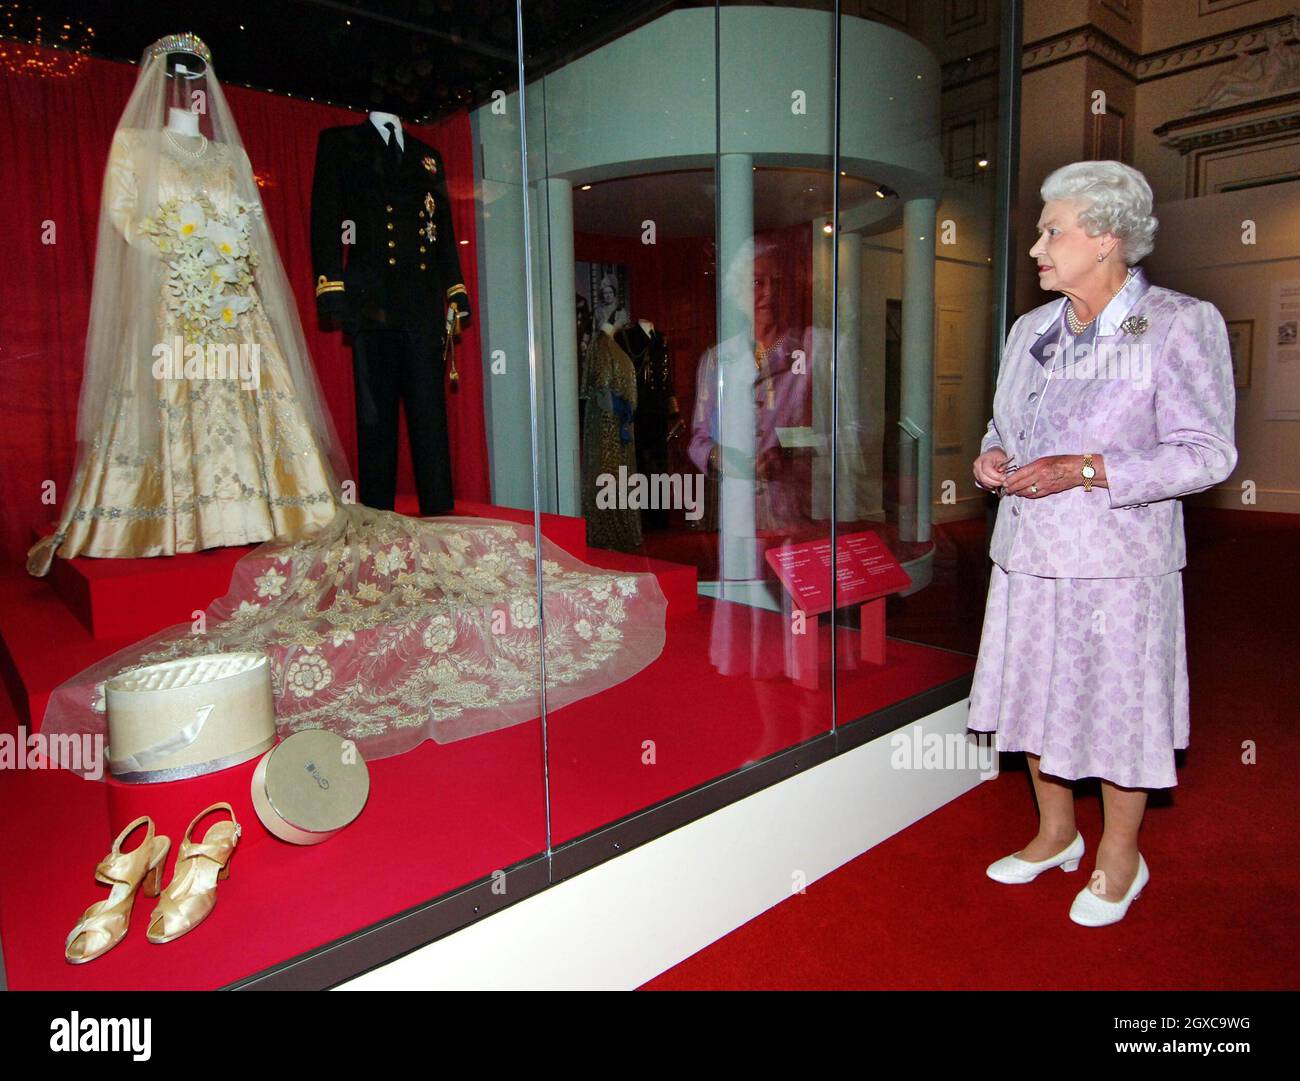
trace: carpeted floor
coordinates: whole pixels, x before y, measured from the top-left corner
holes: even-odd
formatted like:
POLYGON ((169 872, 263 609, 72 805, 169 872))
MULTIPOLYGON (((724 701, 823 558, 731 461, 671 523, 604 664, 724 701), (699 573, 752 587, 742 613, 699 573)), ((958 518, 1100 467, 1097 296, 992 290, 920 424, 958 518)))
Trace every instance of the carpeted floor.
MULTIPOLYGON (((1086 883, 1101 826, 1097 783, 1081 784, 1076 815, 1090 853, 1075 875, 1052 871, 1027 886, 998 886, 983 875, 987 863, 1021 847, 1035 831, 1036 817, 1022 756, 1003 756, 1004 773, 822 879, 646 985, 650 989, 735 988, 1201 989, 1294 988, 1300 984, 1297 913, 1300 908, 1300 841, 1294 821, 1295 762, 1300 751, 1300 565, 1300 520, 1293 516, 1187 508, 1189 562, 1184 577, 1191 687, 1192 734, 1175 789, 1152 799, 1140 842, 1153 879, 1124 921, 1107 929, 1081 929, 1067 919, 1071 899, 1086 883)), ((913 609, 917 637, 929 639, 921 609, 913 609)), ((941 619, 936 597, 924 603, 941 619)))

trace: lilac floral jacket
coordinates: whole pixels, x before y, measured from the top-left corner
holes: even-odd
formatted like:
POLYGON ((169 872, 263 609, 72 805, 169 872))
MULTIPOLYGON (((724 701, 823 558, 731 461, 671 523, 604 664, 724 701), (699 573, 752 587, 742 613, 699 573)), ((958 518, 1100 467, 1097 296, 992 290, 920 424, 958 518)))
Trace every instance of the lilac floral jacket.
POLYGON ((1079 487, 1037 498, 1010 496, 1001 498, 989 555, 1001 568, 1045 577, 1102 578, 1159 575, 1183 568, 1187 564, 1181 496, 1203 491, 1229 477, 1238 460, 1234 440, 1235 391, 1225 322, 1214 305, 1149 283, 1141 267, 1109 304, 1086 334, 1072 344, 1065 332, 1064 296, 1022 315, 1010 330, 998 378, 992 418, 981 444, 981 453, 1000 445, 1020 466, 1053 454, 1102 453, 1109 487, 1079 487))

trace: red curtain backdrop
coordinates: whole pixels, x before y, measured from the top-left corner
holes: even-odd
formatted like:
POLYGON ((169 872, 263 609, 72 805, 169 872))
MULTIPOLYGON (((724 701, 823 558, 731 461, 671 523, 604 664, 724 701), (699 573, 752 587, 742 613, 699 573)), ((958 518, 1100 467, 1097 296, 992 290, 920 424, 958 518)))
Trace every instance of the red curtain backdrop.
MULTIPOLYGON (((0 278, 0 533, 4 559, 11 565, 22 560, 33 533, 58 517, 58 508, 41 504, 42 483, 51 479, 62 493, 70 480, 75 448, 76 411, 84 357, 101 186, 111 138, 139 71, 131 65, 89 58, 70 78, 42 78, 0 70, 0 225, 4 265, 0 278), (52 225, 55 243, 42 241, 52 225)), ((267 218, 295 293, 307 340, 338 433, 355 470, 355 421, 350 350, 339 333, 321 331, 316 317, 309 237, 310 190, 318 132, 325 127, 362 121, 365 114, 232 86, 226 94, 262 189, 267 218)), ((490 502, 478 320, 471 319, 458 342, 459 389, 447 398, 454 478, 458 498, 490 502)), ((468 115, 462 112, 435 126, 410 128, 441 151, 447 171, 455 227, 464 277, 477 313, 477 266, 471 133, 468 115)), ((404 436, 398 490, 414 491, 404 436)))

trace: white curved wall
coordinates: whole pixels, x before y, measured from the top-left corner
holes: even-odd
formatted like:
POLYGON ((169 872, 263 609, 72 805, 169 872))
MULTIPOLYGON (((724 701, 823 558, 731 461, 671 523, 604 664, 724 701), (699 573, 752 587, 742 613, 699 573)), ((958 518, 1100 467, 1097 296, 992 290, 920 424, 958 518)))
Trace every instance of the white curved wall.
MULTIPOLYGON (((559 69, 528 89, 530 159, 533 176, 563 177, 578 183, 646 172, 712 166, 716 152, 753 154, 756 164, 826 166, 833 149, 833 17, 830 13, 791 8, 724 7, 716 27, 713 9, 674 11, 559 69), (791 108, 796 90, 806 94, 804 113, 791 108)), ((841 162, 846 171, 890 184, 905 198, 942 195, 938 61, 920 42, 892 28, 853 17, 842 18, 841 162)), ((517 99, 510 95, 503 114, 479 109, 485 146, 484 173, 490 179, 518 181, 517 99)))

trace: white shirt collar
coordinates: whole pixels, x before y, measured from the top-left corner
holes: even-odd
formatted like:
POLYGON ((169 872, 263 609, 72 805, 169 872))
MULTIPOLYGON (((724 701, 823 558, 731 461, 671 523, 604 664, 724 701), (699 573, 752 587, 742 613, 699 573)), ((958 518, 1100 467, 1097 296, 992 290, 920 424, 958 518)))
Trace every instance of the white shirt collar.
MULTIPOLYGON (((1111 299, 1098 318, 1097 336, 1111 335, 1117 333, 1121 324, 1135 302, 1140 288, 1142 271, 1134 266, 1132 279, 1111 299)), ((1063 296, 1059 301, 1051 304, 1037 326, 1032 329, 1037 336, 1043 334, 1061 317, 1068 298, 1063 296)))
POLYGON ((384 125, 388 123, 394 123, 398 146, 404 151, 404 139, 402 126, 400 120, 395 115, 379 112, 371 112, 368 117, 378 131, 385 144, 388 142, 389 134, 384 125))

